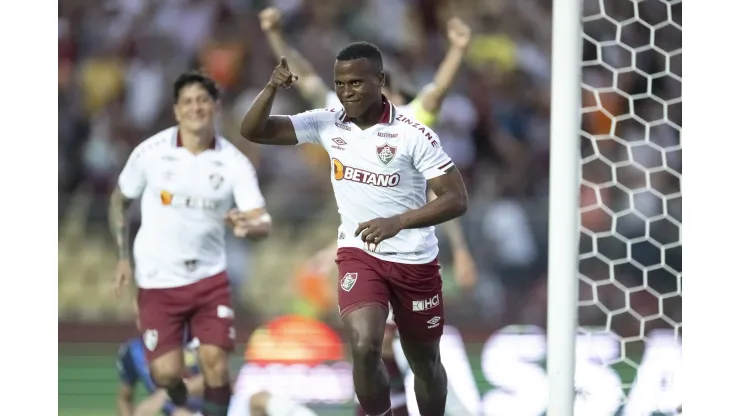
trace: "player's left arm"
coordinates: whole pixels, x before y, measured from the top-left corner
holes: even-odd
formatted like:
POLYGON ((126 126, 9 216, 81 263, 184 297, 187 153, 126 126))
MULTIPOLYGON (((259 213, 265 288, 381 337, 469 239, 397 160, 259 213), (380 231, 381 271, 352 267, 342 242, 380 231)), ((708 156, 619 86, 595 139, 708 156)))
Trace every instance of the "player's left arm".
POLYGON ((418 120, 431 125, 434 117, 435 118, 440 109, 445 97, 451 88, 457 73, 462 63, 471 38, 471 30, 469 26, 457 17, 453 17, 447 23, 447 34, 450 45, 447 51, 446 55, 435 74, 433 82, 425 86, 411 105, 422 117, 415 115, 418 120), (433 118, 424 117, 425 114, 433 118))
POLYGON ((388 218, 377 218, 359 224, 354 236, 361 235, 362 240, 369 245, 377 245, 382 241, 393 237, 404 229, 415 229, 437 225, 461 216, 467 211, 468 203, 467 192, 461 175, 450 158, 442 149, 438 137, 428 128, 423 133, 418 131, 413 139, 414 143, 411 150, 414 168, 420 172, 427 181, 429 187, 438 197, 419 208, 388 218))
POLYGON ((246 157, 242 153, 236 154, 235 173, 233 192, 234 198, 237 208, 229 211, 226 218, 227 224, 232 227, 236 236, 241 238, 260 239, 266 237, 271 230, 272 220, 266 208, 265 201, 260 189, 255 169, 246 157))
POLYGON ((466 190, 461 174, 453 164, 446 172, 427 181, 428 186, 438 197, 419 208, 399 215, 401 223, 403 229, 411 229, 422 228, 441 224, 461 216, 467 211, 468 203, 468 198, 466 190))

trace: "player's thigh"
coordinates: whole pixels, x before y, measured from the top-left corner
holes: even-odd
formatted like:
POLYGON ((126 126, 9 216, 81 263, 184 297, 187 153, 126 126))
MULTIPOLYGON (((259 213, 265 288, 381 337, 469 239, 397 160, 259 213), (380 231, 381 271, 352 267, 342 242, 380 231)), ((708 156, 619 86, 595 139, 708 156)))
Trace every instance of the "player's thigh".
POLYGON ((435 261, 425 264, 403 264, 395 263, 389 280, 391 284, 391 303, 393 310, 393 319, 397 327, 401 339, 425 344, 438 342, 442 336, 444 321, 444 305, 442 293, 442 281, 439 264, 435 261))
POLYGON ((234 320, 234 314, 231 304, 230 286, 226 273, 222 272, 216 275, 202 280, 194 284, 192 292, 194 307, 190 321, 190 328, 194 337, 198 338, 201 346, 214 346, 229 352, 233 350, 235 337, 234 320))
POLYGON ((362 250, 354 248, 341 248, 337 251, 338 279, 338 302, 340 314, 343 320, 351 313, 366 306, 377 305, 384 309, 387 314, 390 297, 390 289, 385 278, 389 271, 383 262, 366 253, 362 250))
POLYGON ((183 288, 153 289, 144 289, 140 288, 137 295, 138 317, 147 360, 151 364, 158 360, 162 362, 171 362, 165 357, 171 357, 173 352, 181 358, 186 318, 188 311, 188 304, 183 288))

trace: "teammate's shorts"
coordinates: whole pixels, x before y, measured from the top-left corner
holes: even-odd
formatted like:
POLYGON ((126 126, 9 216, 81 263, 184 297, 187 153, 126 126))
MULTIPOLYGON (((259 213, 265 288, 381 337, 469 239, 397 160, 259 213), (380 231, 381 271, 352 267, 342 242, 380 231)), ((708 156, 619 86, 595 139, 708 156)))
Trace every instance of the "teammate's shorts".
POLYGON ((139 289, 138 296, 139 317, 147 359, 152 360, 172 350, 182 348, 186 325, 192 337, 198 338, 200 345, 215 345, 230 351, 234 349, 234 314, 231 305, 230 287, 226 273, 222 272, 189 285, 174 288, 154 289, 139 289))
POLYGON ((358 248, 340 248, 337 253, 337 262, 339 270, 338 297, 340 313, 342 317, 364 306, 377 304, 387 310, 389 301, 394 315, 393 319, 402 338, 421 342, 437 340, 441 338, 443 332, 444 316, 442 293, 442 281, 438 260, 425 264, 407 264, 385 261, 377 258, 358 248))

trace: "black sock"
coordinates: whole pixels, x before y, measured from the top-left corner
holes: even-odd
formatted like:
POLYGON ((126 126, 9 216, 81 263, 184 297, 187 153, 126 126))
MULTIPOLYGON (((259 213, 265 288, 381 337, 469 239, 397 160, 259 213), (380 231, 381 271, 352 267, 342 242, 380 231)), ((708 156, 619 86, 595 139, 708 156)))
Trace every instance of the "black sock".
POLYGON ((167 388, 166 390, 171 401, 175 406, 181 407, 186 405, 188 399, 188 395, 187 388, 183 380, 180 380, 173 385, 167 388))
POLYGON ((231 390, 229 384, 219 387, 213 387, 205 386, 204 396, 203 411, 204 416, 227 416, 229 403, 231 396, 231 390))

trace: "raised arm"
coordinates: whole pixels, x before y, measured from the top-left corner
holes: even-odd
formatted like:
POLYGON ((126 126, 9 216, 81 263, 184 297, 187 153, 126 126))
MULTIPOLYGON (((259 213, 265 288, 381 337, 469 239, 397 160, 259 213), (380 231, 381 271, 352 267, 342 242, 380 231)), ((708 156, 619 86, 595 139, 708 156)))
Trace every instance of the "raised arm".
POLYGON ((283 56, 287 58, 291 63, 294 73, 300 78, 300 82, 296 83, 296 87, 303 98, 310 103, 313 108, 321 108, 325 106, 326 97, 330 90, 308 61, 295 49, 286 43, 282 33, 280 25, 281 21, 281 13, 277 8, 271 7, 262 11, 259 16, 261 27, 266 36, 270 48, 277 59, 283 56))
POLYGON ((275 97, 279 89, 288 88, 299 78, 289 70, 286 57, 282 57, 280 63, 274 70, 270 80, 263 90, 259 93, 243 118, 240 128, 240 134, 248 140, 255 143, 273 145, 294 145, 298 144, 296 132, 290 119, 286 116, 271 116, 270 114, 275 97))
POLYGON ((446 55, 435 74, 433 82, 425 86, 420 93, 418 97, 422 110, 435 115, 439 112, 443 101, 453 84, 456 75, 463 61, 471 36, 471 32, 470 27, 457 17, 453 17, 447 23, 447 34, 450 45, 446 55))

